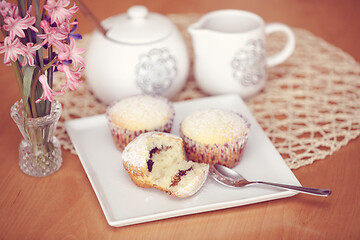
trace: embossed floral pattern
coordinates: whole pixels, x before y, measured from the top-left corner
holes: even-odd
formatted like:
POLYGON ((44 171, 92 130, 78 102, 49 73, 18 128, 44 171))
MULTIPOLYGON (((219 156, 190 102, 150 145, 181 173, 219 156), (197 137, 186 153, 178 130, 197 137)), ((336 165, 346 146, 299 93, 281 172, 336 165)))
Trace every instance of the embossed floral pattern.
POLYGON ((234 58, 231 63, 231 66, 233 70, 233 75, 234 79, 244 86, 249 86, 256 85, 266 78, 266 51, 265 46, 263 40, 259 39, 255 40, 251 39, 247 41, 245 46, 236 53, 234 58))
POLYGON ((143 93, 152 94, 161 94, 165 91, 170 88, 177 74, 177 69, 176 62, 174 58, 167 49, 163 48, 164 49, 151 49, 148 53, 141 56, 137 65, 136 66, 136 83, 141 89, 143 93))

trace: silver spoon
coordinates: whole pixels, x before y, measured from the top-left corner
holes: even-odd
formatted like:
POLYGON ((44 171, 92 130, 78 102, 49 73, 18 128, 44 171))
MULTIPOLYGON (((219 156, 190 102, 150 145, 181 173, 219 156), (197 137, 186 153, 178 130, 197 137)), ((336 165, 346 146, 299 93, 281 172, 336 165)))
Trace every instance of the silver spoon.
POLYGON ((227 186, 236 187, 242 187, 251 184, 263 184, 273 186, 278 188, 287 189, 293 191, 320 196, 328 196, 332 193, 330 189, 320 189, 312 188, 297 186, 289 185, 259 181, 247 181, 245 178, 235 171, 222 165, 215 164, 210 166, 210 172, 212 177, 218 182, 223 184, 227 186))

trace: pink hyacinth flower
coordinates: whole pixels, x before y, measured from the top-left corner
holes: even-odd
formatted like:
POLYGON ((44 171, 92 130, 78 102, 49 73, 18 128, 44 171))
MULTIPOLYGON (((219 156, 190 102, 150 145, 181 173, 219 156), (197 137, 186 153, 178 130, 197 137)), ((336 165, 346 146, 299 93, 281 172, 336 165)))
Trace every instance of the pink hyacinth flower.
POLYGON ((51 19, 51 23, 55 22, 58 26, 60 25, 67 20, 69 20, 72 18, 73 14, 77 12, 79 8, 74 2, 74 6, 68 9, 64 8, 66 7, 70 4, 70 0, 57 0, 59 1, 53 0, 48 0, 44 6, 44 7, 47 11, 49 14, 51 19))
POLYGON ((83 67, 80 67, 76 70, 71 70, 69 66, 64 64, 60 64, 62 65, 58 65, 57 67, 59 71, 64 73, 66 78, 66 83, 63 85, 61 85, 62 89, 62 91, 65 91, 66 88, 69 88, 71 90, 76 90, 77 87, 80 86, 81 81, 78 80, 81 78, 81 74, 84 69, 83 67))
POLYGON ((12 9, 16 7, 17 6, 15 6, 12 4, 5 1, 0 1, 0 12, 4 19, 7 16, 8 12, 12 11, 12 9))
POLYGON ((64 31, 63 32, 63 28, 53 27, 50 26, 49 22, 45 21, 47 20, 42 20, 40 24, 40 26, 43 30, 44 33, 42 34, 38 34, 37 36, 42 39, 44 39, 44 40, 41 44, 41 45, 45 45, 47 42, 49 46, 55 46, 60 52, 64 47, 62 41, 66 39, 68 35, 68 33, 64 31))
POLYGON ((79 55, 85 52, 85 49, 81 48, 77 49, 75 47, 75 39, 71 38, 70 39, 70 44, 68 45, 64 45, 63 51, 58 54, 58 56, 59 60, 63 61, 67 60, 71 60, 73 64, 74 68, 76 68, 80 65, 81 66, 85 66, 85 62, 82 56, 79 55))
POLYGON ((19 10, 17 6, 10 3, 8 3, 4 0, 0 1, 0 11, 3 17, 4 18, 8 16, 15 18, 17 18, 19 15, 19 10))
POLYGON ((22 19, 19 15, 18 17, 13 17, 9 16, 4 18, 4 27, 3 25, 4 30, 8 31, 11 38, 15 38, 15 36, 19 36, 20 38, 24 38, 25 36, 24 30, 28 29, 29 28, 35 32, 39 32, 38 31, 34 26, 32 26, 35 22, 36 21, 36 17, 31 17, 30 15, 31 7, 30 7, 25 17, 23 18, 22 19))
POLYGON ((28 62, 29 66, 34 66, 34 59, 36 51, 40 49, 43 46, 39 45, 34 46, 34 44, 32 43, 27 43, 27 45, 23 47, 23 51, 24 51, 22 55, 24 56, 24 58, 21 64, 22 64, 24 67, 28 62))
POLYGON ((18 38, 17 38, 13 40, 9 36, 4 39, 4 45, 2 46, 0 46, 0 53, 5 53, 4 56, 4 62, 6 65, 10 64, 10 60, 12 60, 14 62, 16 62, 18 60, 18 56, 24 54, 24 51, 22 46, 18 38))
POLYGON ((61 95, 65 93, 63 92, 57 92, 50 88, 49 84, 48 86, 47 78, 43 73, 39 78, 39 82, 40 82, 42 86, 43 92, 40 98, 35 101, 37 103, 43 100, 49 100, 51 103, 53 100, 53 96, 61 95))

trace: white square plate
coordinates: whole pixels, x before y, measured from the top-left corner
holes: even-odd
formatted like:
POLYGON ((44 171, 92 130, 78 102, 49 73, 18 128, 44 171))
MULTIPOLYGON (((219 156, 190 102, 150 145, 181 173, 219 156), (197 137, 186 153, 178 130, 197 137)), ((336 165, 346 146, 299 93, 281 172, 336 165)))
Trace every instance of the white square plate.
MULTIPOLYGON (((184 215, 233 207, 287 197, 295 195, 294 192, 258 185, 254 185, 237 189, 224 186, 216 182, 209 176, 203 187, 193 197, 182 199, 172 196, 155 189, 145 189, 137 187, 131 180, 122 165, 121 154, 114 145, 104 114, 96 116, 66 121, 65 126, 99 201, 108 223, 112 226, 123 226, 184 215)), ((246 116, 251 124, 249 139, 239 165, 234 169, 250 180, 261 180, 296 185, 301 185, 289 168, 241 99, 236 95, 225 95, 174 103, 176 114, 172 131, 173 134, 179 135, 179 125, 184 117, 197 110, 208 108, 218 108, 236 111, 246 116)))

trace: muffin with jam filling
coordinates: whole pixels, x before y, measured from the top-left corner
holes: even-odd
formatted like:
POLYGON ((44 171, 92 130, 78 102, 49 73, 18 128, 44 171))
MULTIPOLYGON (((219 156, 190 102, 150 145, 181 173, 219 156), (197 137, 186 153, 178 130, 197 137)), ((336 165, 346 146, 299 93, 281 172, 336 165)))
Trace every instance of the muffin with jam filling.
POLYGON ((164 132, 170 132, 171 130, 175 114, 174 108, 171 102, 165 98, 159 96, 143 95, 138 95, 124 99, 113 104, 107 109, 106 116, 111 133, 116 146, 121 151, 123 151, 126 145, 136 137, 145 132, 155 131, 164 132))
POLYGON ((149 188, 153 187, 178 197, 188 197, 196 193, 203 185, 207 177, 209 169, 208 164, 198 163, 186 160, 183 148, 183 142, 181 138, 172 134, 155 132, 149 132, 140 135, 127 145, 122 155, 123 164, 131 179, 138 187, 149 188))

